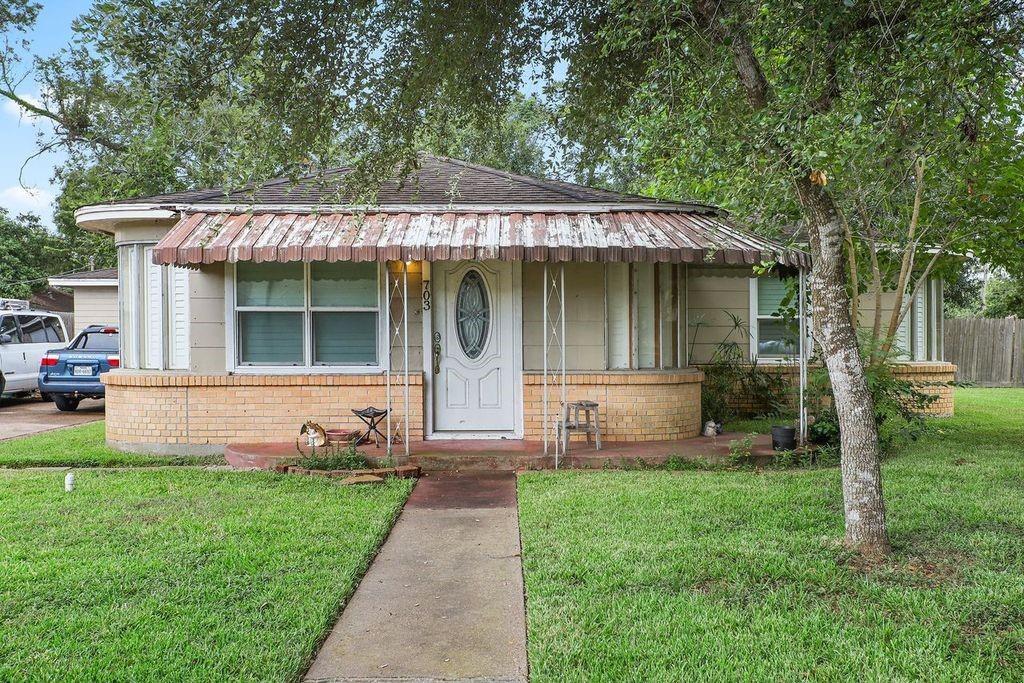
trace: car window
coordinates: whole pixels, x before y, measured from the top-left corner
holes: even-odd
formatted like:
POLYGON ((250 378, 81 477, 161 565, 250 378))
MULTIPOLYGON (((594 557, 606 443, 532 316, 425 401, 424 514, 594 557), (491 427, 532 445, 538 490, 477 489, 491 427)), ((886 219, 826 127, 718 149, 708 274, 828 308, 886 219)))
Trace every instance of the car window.
POLYGON ((24 343, 47 343, 48 341, 45 322, 43 317, 39 316, 19 315, 18 319, 21 329, 22 339, 24 343))
POLYGON ((75 350, 89 350, 107 352, 117 352, 119 347, 119 335, 116 333, 105 333, 98 331, 94 332, 82 332, 70 347, 75 350))
POLYGON ((66 341, 64 334, 63 328, 58 317, 51 316, 47 316, 43 318, 48 342, 62 342, 66 341))
POLYGON ((5 316, 0 316, 0 335, 10 335, 12 339, 12 343, 20 343, 21 340, 19 331, 13 315, 9 315, 5 316))

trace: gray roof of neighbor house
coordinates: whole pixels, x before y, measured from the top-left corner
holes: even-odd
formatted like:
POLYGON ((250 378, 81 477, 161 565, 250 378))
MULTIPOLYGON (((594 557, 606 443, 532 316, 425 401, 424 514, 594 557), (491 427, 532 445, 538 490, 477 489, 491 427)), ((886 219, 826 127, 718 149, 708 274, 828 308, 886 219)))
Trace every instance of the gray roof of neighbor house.
POLYGON ((100 269, 84 271, 74 271, 50 276, 49 280, 82 280, 86 281, 95 280, 116 280, 118 277, 118 268, 108 268, 106 269, 100 269))
POLYGON ((153 259, 158 264, 190 265, 228 261, 282 261, 489 260, 606 262, 611 261, 728 264, 753 264, 765 261, 800 267, 809 266, 808 254, 740 229, 718 207, 692 202, 669 201, 514 174, 448 158, 421 155, 421 166, 408 178, 387 180, 375 194, 374 204, 353 205, 341 196, 350 168, 333 169, 297 180, 278 179, 256 186, 227 192, 214 190, 183 192, 123 202, 181 212, 181 219, 155 247, 153 259))

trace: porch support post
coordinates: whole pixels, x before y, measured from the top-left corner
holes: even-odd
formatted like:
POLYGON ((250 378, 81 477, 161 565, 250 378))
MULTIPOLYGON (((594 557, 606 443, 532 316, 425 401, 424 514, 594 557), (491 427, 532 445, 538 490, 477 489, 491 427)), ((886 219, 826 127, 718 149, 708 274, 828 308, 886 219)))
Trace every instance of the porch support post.
POLYGON ((410 385, 409 362, 408 315, 408 271, 409 261, 403 261, 402 280, 403 292, 402 296, 403 302, 402 328, 403 344, 404 394, 404 436, 404 447, 406 458, 410 455, 409 433, 410 413, 410 385))
POLYGON ((544 270, 543 309, 543 396, 544 452, 547 456, 551 451, 550 440, 554 441, 555 468, 559 467, 561 457, 564 453, 563 442, 555 425, 562 421, 567 400, 565 348, 566 323, 565 316, 565 281, 564 264, 558 263, 556 271, 545 261, 544 270), (550 406, 551 374, 558 373, 559 409, 556 415, 551 415, 550 406), (557 364, 552 366, 548 356, 553 350, 557 350, 557 364))
POLYGON ((799 272, 798 289, 798 308, 799 322, 798 326, 799 344, 799 445, 804 446, 807 440, 808 431, 806 401, 808 341, 807 336, 808 328, 806 318, 806 271, 802 267, 799 272))
POLYGON ((387 323, 386 374, 386 452, 388 457, 392 457, 391 430, 392 392, 391 381, 392 353, 392 319, 391 302, 392 296, 390 262, 384 261, 386 286, 385 297, 387 312, 387 323))
POLYGON ((544 345, 542 349, 543 363, 542 388, 542 424, 544 447, 544 455, 547 456, 549 451, 549 444, 548 431, 549 427, 548 414, 548 358, 547 347, 548 325, 548 302, 549 270, 548 263, 545 261, 543 276, 544 283, 542 291, 542 304, 544 345))
POLYGON ((392 411, 394 407, 392 375, 393 373, 394 345, 401 340, 402 354, 403 406, 404 410, 399 430, 404 441, 404 452, 407 457, 410 452, 409 440, 410 400, 409 351, 408 328, 408 263, 403 260, 397 262, 400 270, 392 274, 391 262, 386 262, 386 291, 388 331, 387 340, 387 363, 386 372, 387 394, 387 414, 386 418, 387 434, 387 453, 389 457, 393 455, 393 439, 395 435, 392 426, 392 411), (401 319, 395 319, 393 312, 401 297, 401 319))

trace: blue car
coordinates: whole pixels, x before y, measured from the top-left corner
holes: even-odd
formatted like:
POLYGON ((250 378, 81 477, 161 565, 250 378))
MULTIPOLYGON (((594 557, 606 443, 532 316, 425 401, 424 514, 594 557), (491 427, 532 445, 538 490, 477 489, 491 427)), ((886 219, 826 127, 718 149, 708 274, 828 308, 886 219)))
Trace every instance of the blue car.
POLYGON ((119 335, 117 326, 92 325, 84 329, 66 348, 50 350, 41 359, 39 371, 38 388, 43 397, 52 399, 60 411, 75 411, 83 398, 99 399, 105 396, 104 386, 100 380, 101 374, 119 366, 119 335))

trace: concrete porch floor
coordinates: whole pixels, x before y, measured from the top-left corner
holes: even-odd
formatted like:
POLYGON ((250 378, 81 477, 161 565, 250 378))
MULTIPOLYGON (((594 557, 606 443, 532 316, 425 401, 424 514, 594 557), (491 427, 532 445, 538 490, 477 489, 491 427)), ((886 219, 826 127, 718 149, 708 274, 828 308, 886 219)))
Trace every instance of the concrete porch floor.
MULTIPOLYGON (((410 441, 408 464, 418 465, 425 471, 483 470, 508 471, 555 468, 554 454, 544 455, 544 442, 506 439, 484 440, 449 440, 410 441)), ((669 458, 676 457, 686 460, 722 463, 728 459, 731 443, 744 438, 747 434, 739 432, 727 432, 715 437, 697 437, 679 440, 642 442, 603 442, 601 451, 583 441, 573 441, 559 463, 559 467, 585 469, 615 468, 635 465, 638 461, 653 466, 664 464, 669 458)), ((228 463, 236 467, 270 469, 276 464, 299 458, 296 443, 243 443, 229 444, 224 452, 228 463)), ((769 434, 754 437, 751 454, 756 459, 768 459, 773 455, 769 434)), ((374 461, 387 456, 385 448, 363 445, 358 450, 374 461)), ((394 459, 400 463, 406 463, 404 444, 394 446, 394 459)))

